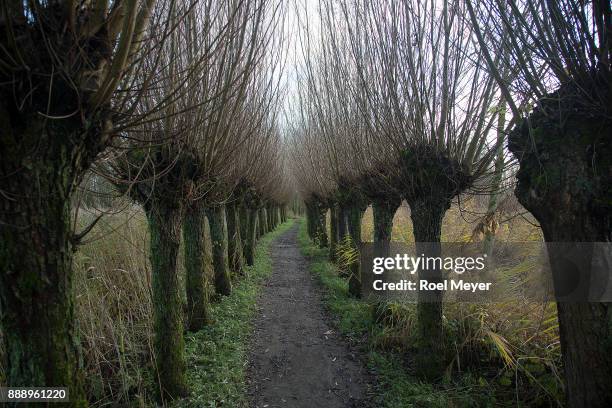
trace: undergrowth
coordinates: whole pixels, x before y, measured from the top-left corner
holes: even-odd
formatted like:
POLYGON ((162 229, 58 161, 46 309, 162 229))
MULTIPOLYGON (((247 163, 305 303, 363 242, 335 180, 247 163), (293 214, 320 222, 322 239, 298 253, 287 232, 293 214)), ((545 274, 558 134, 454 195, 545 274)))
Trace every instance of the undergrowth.
MULTIPOLYGON (((410 407, 463 407, 520 406, 553 406, 558 404, 559 379, 551 375, 538 378, 543 367, 528 367, 531 371, 524 372, 528 359, 519 364, 515 361, 505 361, 503 339, 491 330, 486 330, 485 320, 490 320, 492 316, 483 316, 478 306, 448 305, 446 324, 448 347, 457 349, 457 358, 452 359, 444 379, 438 383, 424 383, 412 375, 411 358, 415 320, 415 307, 411 304, 388 304, 377 310, 379 306, 349 296, 347 280, 337 266, 328 261, 328 249, 320 249, 309 240, 303 221, 298 236, 301 251, 311 259, 311 269, 326 289, 324 299, 326 306, 336 319, 338 328, 351 342, 362 347, 367 356, 369 367, 375 375, 378 388, 374 406, 391 408, 410 407), (467 351, 478 350, 481 354, 471 358, 478 360, 470 367, 460 367, 459 360, 466 360, 467 351), (461 344, 467 338, 477 344, 461 344), (552 384, 542 384, 548 380, 552 384), (476 327, 465 327, 472 324, 476 327)), ((530 360, 537 363, 537 359, 530 360)))
POLYGON ((269 251, 270 242, 293 225, 291 220, 280 225, 276 230, 262 237, 257 246, 254 266, 246 268, 246 275, 235 284, 231 295, 210 306, 210 314, 215 322, 198 332, 186 335, 187 377, 192 397, 175 403, 175 407, 224 407, 239 408, 248 406, 246 378, 245 373, 246 368, 248 339, 252 331, 252 319, 256 311, 256 301, 261 288, 261 283, 273 272, 269 251))

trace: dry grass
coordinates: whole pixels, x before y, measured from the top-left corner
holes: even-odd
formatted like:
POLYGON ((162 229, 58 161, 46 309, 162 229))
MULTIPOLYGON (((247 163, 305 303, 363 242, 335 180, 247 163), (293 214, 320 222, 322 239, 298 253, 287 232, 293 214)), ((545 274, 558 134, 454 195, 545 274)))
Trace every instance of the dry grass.
MULTIPOLYGON (((115 406, 119 405, 146 406, 154 403, 147 398, 156 387, 152 372, 153 367, 151 273, 148 251, 149 239, 146 217, 139 207, 134 206, 118 214, 105 216, 88 235, 86 244, 80 247, 76 254, 75 266, 76 319, 82 345, 86 377, 86 393, 95 406, 115 406)), ((84 224, 96 214, 82 213, 79 223, 84 224)), ((179 262, 179 276, 184 277, 182 250, 179 262)), ((209 264, 209 273, 212 274, 212 268, 209 264)))
MULTIPOLYGON (((86 377, 87 394, 100 406, 122 404, 137 400, 145 403, 145 390, 152 385, 146 368, 151 366, 152 346, 152 310, 150 276, 150 269, 148 257, 148 234, 145 216, 141 211, 135 209, 128 212, 104 217, 88 238, 90 242, 79 248, 75 260, 76 318, 82 343, 86 377)), ((83 215, 83 222, 92 215, 83 215)))
MULTIPOLYGON (((482 375, 482 381, 491 382, 500 387, 507 387, 509 394, 528 404, 558 405, 562 404, 563 394, 558 325, 555 304, 513 300, 501 303, 444 303, 444 317, 448 343, 449 356, 448 377, 454 372, 473 371, 482 375)), ((498 212, 495 217, 499 224, 495 238, 495 247, 513 249, 511 242, 542 241, 542 233, 532 217, 517 202, 510 193, 501 200, 498 212)), ((379 349, 409 350, 416 322, 415 304, 385 304, 383 309, 375 312, 382 326, 382 334, 373 340, 379 349)), ((442 232, 442 242, 469 242, 479 238, 474 232, 482 219, 487 200, 464 197, 455 202, 444 218, 442 232)), ((414 243, 414 238, 409 206, 404 202, 395 214, 391 239, 397 242, 414 243)), ((512 269, 505 272, 509 281, 522 281, 514 276, 528 276, 535 266, 526 254, 522 254, 525 260, 512 269)), ((371 207, 365 212, 362 223, 362 240, 373 241, 373 216, 371 207)))

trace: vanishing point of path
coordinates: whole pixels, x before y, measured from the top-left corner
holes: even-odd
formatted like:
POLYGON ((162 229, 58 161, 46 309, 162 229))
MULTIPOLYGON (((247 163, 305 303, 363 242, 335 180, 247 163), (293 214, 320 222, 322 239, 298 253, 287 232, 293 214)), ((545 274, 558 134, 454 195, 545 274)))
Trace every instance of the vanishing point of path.
POLYGON ((320 290, 309 270, 308 260, 300 253, 297 242, 297 224, 277 238, 271 245, 273 272, 265 284, 258 302, 259 311, 254 323, 255 328, 250 346, 249 383, 249 394, 253 408, 275 407, 302 408, 339 408, 369 406, 366 401, 368 373, 359 358, 348 346, 345 340, 329 325, 321 300, 320 290))

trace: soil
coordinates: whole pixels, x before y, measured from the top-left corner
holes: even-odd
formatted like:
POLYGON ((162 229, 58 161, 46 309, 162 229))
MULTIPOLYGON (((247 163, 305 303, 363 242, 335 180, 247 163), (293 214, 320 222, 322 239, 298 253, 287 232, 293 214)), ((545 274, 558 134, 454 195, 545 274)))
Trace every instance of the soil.
POLYGON ((251 340, 248 375, 251 406, 258 408, 293 407, 322 408, 369 407, 368 395, 370 377, 357 350, 351 349, 346 340, 332 327, 321 300, 321 289, 309 271, 309 262, 300 252, 297 242, 297 224, 271 243, 273 273, 265 284, 258 302, 259 311, 254 323, 254 332, 251 340))

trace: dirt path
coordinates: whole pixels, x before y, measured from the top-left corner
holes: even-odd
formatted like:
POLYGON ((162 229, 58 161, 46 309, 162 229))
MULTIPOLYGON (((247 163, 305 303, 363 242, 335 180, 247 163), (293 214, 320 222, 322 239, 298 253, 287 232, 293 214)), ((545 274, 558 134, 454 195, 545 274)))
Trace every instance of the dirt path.
POLYGON ((297 224, 276 240, 271 247, 273 272, 266 284, 259 300, 259 313, 255 320, 255 328, 250 347, 249 382, 249 392, 252 406, 257 408, 294 407, 312 408, 361 407, 368 406, 366 401, 368 373, 357 356, 348 347, 345 340, 328 325, 319 289, 308 269, 308 261, 300 252, 297 242, 297 224))

